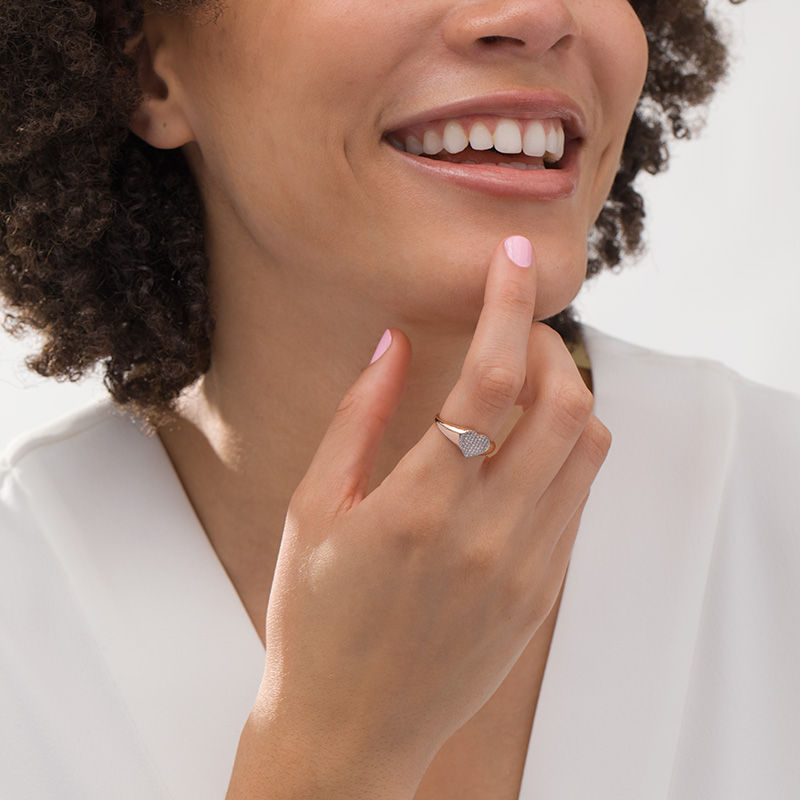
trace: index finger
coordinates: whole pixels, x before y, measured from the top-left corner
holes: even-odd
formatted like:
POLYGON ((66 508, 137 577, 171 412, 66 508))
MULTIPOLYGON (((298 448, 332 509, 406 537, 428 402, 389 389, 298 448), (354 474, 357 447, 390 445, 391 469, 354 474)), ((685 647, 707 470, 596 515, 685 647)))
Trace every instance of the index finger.
MULTIPOLYGON (((525 381, 527 345, 533 320, 536 292, 536 262, 531 242, 523 236, 511 236, 498 245, 491 258, 484 294, 484 304, 458 380, 445 401, 439 415, 445 421, 484 434, 492 440, 498 435, 509 412, 513 407, 525 381)), ((418 444, 427 456, 456 460, 465 474, 474 474, 484 460, 479 457, 465 457, 456 445, 447 439, 433 422, 418 444)))

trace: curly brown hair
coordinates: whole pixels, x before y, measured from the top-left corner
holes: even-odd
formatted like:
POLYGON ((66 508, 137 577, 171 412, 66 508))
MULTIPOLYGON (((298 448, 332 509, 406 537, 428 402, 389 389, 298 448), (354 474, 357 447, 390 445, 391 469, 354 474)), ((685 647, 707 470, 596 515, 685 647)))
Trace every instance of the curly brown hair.
MULTIPOLYGON (((125 43, 141 29, 144 0, 5 0, 0 7, 0 291, 7 301, 6 330, 17 335, 32 329, 44 336, 43 348, 25 363, 42 376, 77 380, 100 363, 104 370, 104 383, 115 401, 155 421, 171 411, 179 393, 209 369, 213 320, 210 312, 201 197, 181 150, 154 149, 128 130, 127 123, 140 98, 134 59, 124 53, 125 43)), ((704 123, 690 114, 707 101, 729 70, 728 49, 703 0, 630 0, 646 31, 651 54, 644 88, 627 134, 618 172, 606 202, 590 234, 586 278, 618 265, 625 255, 640 256, 645 206, 633 183, 641 169, 654 175, 668 168, 668 138, 691 138, 704 123)), ((170 13, 221 12, 217 0, 149 0, 149 6, 170 13)), ((568 343, 576 342, 580 323, 571 305, 546 321, 568 343)))

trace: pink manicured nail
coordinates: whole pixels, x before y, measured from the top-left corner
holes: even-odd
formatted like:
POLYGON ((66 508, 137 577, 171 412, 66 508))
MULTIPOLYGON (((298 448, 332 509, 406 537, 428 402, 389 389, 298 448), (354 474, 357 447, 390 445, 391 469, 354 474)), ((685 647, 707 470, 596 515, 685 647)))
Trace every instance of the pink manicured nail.
POLYGON ((530 242, 525 236, 513 236, 505 239, 504 246, 508 257, 517 265, 521 267, 530 267, 532 260, 532 247, 530 242))
POLYGON ((391 344, 392 338, 390 330, 386 328, 378 344, 370 362, 370 364, 374 363, 388 348, 391 344))

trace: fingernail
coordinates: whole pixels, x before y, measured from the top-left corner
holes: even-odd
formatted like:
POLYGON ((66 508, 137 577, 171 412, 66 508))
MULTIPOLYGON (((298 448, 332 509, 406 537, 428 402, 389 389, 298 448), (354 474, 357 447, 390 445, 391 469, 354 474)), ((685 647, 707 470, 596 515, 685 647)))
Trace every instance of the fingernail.
POLYGON ((507 238, 504 243, 505 250, 509 258, 517 265, 521 267, 530 267, 532 260, 532 247, 530 242, 526 237, 517 235, 507 238))
POLYGON ((370 364, 374 363, 388 348, 391 344, 392 338, 390 330, 386 328, 381 338, 371 359, 370 364))

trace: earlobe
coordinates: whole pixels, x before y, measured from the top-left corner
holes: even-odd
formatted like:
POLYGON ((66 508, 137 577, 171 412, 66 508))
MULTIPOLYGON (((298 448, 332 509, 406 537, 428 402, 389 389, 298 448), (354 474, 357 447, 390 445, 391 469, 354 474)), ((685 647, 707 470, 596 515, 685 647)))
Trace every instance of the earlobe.
POLYGON ((125 52, 136 60, 139 86, 143 94, 141 101, 130 117, 128 125, 131 131, 152 146, 161 149, 176 149, 195 139, 192 129, 169 83, 160 73, 149 41, 143 32, 139 32, 126 43, 125 52))

